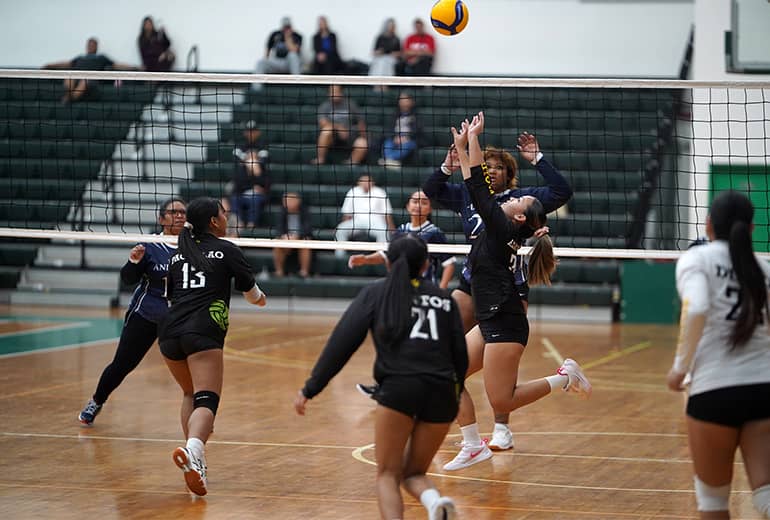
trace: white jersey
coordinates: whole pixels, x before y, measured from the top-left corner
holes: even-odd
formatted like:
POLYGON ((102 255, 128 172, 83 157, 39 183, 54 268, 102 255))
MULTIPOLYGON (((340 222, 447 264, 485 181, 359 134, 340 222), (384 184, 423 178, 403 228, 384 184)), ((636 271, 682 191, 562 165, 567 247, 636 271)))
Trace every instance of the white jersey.
MULTIPOLYGON (((719 388, 762 383, 770 383, 770 333, 767 313, 763 312, 764 320, 756 328, 749 342, 732 350, 730 338, 739 308, 739 287, 733 271, 727 241, 718 240, 705 245, 694 247, 681 256, 676 267, 676 283, 680 297, 687 305, 690 314, 705 314, 706 321, 702 336, 696 348, 691 371, 692 378, 690 396, 719 388)), ((765 274, 765 285, 770 279, 770 266, 759 257, 758 262, 765 274)))

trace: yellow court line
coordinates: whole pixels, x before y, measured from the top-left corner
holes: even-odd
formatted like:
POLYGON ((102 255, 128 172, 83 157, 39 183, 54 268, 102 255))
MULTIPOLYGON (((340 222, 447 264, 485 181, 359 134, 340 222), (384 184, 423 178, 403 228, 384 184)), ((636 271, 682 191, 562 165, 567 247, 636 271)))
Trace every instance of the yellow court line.
POLYGON ((654 345, 649 341, 645 341, 619 350, 611 353, 605 356, 580 366, 585 370, 602 365, 619 358, 648 348, 654 345))
POLYGON ((564 362, 564 358, 556 348, 554 344, 547 337, 543 337, 541 341, 546 351, 545 355, 552 358, 556 361, 559 366, 564 362))

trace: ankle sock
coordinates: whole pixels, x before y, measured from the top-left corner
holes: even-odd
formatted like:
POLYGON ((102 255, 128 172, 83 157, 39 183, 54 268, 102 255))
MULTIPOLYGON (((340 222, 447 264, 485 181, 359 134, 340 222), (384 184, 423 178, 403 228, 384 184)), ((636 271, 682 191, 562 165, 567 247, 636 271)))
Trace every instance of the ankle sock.
POLYGON ((482 444, 482 440, 479 434, 477 422, 472 424, 465 426, 460 427, 463 438, 464 443, 467 445, 477 446, 482 444))

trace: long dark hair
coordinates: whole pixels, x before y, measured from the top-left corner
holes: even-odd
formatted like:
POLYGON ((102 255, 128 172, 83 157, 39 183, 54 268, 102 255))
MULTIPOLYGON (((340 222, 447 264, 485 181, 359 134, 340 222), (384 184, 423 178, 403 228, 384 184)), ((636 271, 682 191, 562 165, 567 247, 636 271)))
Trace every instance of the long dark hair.
POLYGON ((145 41, 150 41, 156 36, 158 32, 155 26, 154 21, 152 17, 148 15, 143 18, 142 23, 140 28, 140 32, 138 37, 138 41, 140 44, 145 41), (145 23, 149 20, 153 24, 153 28, 152 32, 148 35, 145 34, 144 27, 145 23))
POLYGON ((193 199, 186 209, 186 222, 178 237, 178 250, 190 263, 197 271, 210 272, 214 269, 211 261, 205 257, 196 242, 195 237, 199 237, 209 232, 209 224, 212 218, 218 216, 222 203, 217 199, 205 197, 193 199))
POLYGON ((413 234, 406 234, 393 239, 389 246, 386 254, 390 265, 390 269, 385 282, 385 287, 379 303, 374 331, 374 336, 383 344, 392 345, 404 338, 410 323, 412 298, 415 290, 411 280, 418 278, 428 256, 427 244, 420 238, 413 234))
POLYGON ((717 195, 711 204, 710 215, 711 223, 716 240, 727 240, 733 269, 739 285, 739 310, 731 335, 732 349, 743 345, 749 341, 756 328, 762 321, 762 313, 767 309, 767 285, 764 273, 755 258, 751 236, 751 226, 754 214, 754 208, 750 200, 743 194, 733 191, 726 191, 717 195))

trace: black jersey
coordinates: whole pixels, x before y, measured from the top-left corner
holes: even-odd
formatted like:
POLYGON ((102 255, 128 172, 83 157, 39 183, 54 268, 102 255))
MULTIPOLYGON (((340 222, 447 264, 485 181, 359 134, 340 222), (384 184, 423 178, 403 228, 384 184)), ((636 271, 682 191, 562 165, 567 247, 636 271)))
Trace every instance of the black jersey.
POLYGON ((523 243, 524 239, 521 235, 524 227, 515 225, 505 214, 493 197, 480 167, 473 167, 471 171, 471 177, 465 181, 473 203, 484 224, 484 229, 473 242, 469 256, 469 263, 472 267, 471 276, 471 284, 476 316, 479 320, 491 318, 506 304, 508 312, 525 312, 516 288, 516 277, 511 267, 516 259, 516 252, 523 243))
MULTIPOLYGON (((396 344, 384 345, 374 336, 376 354, 374 377, 379 382, 391 375, 428 375, 453 381, 462 387, 468 366, 467 348, 457 305, 448 292, 428 282, 420 281, 414 292, 408 336, 396 344)), ((312 398, 323 390, 328 383, 342 368, 363 342, 369 330, 373 331, 376 324, 377 311, 384 288, 384 279, 362 289, 346 311, 335 328, 303 389, 303 394, 308 398, 312 398)))
POLYGON ((234 286, 237 291, 246 292, 254 287, 255 279, 250 265, 246 260, 240 248, 228 241, 207 234, 197 239, 198 246, 203 253, 213 264, 213 272, 201 272, 196 270, 179 251, 171 257, 168 275, 169 280, 168 289, 171 306, 165 320, 161 324, 159 335, 161 340, 176 337, 185 334, 199 334, 223 343, 229 323, 229 306, 231 290, 231 279, 235 280, 234 286))

